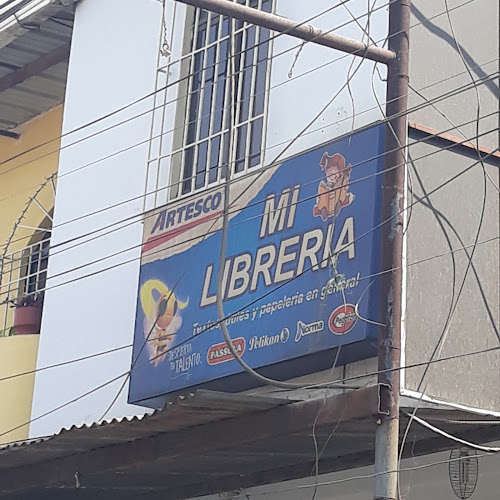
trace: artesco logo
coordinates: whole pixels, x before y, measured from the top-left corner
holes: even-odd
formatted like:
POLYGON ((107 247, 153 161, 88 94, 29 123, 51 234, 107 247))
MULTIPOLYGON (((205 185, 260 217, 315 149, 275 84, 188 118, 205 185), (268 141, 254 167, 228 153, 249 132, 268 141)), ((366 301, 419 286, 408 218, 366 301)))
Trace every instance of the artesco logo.
POLYGON ((313 322, 308 324, 298 321, 297 324, 297 329, 295 338, 295 342, 297 342, 303 337, 315 333, 322 331, 324 328, 324 322, 322 321, 313 322))
MULTIPOLYGON (((218 344, 212 345, 209 349, 207 353, 207 361, 209 365, 213 365, 231 360, 233 356, 229 348, 225 342, 223 342, 218 344)), ((241 337, 232 340, 233 345, 236 351, 240 356, 244 353, 245 349, 245 339, 241 337)))
POLYGON ((342 304, 333 311, 330 316, 329 321, 329 327, 330 331, 336 335, 344 335, 353 328, 357 321, 357 316, 355 310, 355 306, 351 304, 342 304))

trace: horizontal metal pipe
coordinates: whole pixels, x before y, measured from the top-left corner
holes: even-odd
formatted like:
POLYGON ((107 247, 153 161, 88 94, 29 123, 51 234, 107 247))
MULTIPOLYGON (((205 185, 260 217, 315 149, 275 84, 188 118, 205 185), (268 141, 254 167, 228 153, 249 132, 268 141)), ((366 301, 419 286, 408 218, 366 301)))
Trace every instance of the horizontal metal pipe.
POLYGON ((307 41, 381 63, 388 64, 397 57, 395 53, 389 50, 371 45, 369 46, 359 41, 331 33, 326 33, 309 25, 299 24, 289 19, 252 8, 227 0, 176 0, 179 2, 251 23, 307 41))

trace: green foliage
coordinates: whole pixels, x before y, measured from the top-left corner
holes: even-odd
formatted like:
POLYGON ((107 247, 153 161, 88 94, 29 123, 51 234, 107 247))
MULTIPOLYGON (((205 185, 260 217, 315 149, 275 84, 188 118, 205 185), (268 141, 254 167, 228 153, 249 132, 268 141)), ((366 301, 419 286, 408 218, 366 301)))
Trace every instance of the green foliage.
POLYGON ((0 332, 0 338, 3 337, 9 337, 15 335, 15 331, 13 327, 8 327, 10 328, 1 329, 0 332))

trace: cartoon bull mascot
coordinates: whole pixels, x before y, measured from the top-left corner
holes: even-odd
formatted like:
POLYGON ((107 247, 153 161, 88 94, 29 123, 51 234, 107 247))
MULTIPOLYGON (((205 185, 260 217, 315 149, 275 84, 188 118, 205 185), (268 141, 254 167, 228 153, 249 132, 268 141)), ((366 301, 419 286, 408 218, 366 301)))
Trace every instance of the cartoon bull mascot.
POLYGON ((153 279, 145 282, 142 286, 140 292, 141 305, 144 313, 144 324, 143 324, 145 340, 148 345, 149 359, 154 362, 155 367, 165 358, 169 343, 180 328, 182 324, 182 319, 180 315, 180 310, 184 309, 188 306, 188 301, 182 302, 176 298, 175 294, 161 281, 153 279))
POLYGON ((354 201, 355 197, 353 194, 348 192, 351 169, 351 164, 345 167, 345 159, 341 154, 337 153, 332 156, 325 152, 321 158, 320 165, 325 174, 325 179, 320 182, 316 199, 316 204, 313 209, 313 213, 315 217, 320 216, 324 222, 330 217, 337 217, 343 207, 349 206, 354 201))

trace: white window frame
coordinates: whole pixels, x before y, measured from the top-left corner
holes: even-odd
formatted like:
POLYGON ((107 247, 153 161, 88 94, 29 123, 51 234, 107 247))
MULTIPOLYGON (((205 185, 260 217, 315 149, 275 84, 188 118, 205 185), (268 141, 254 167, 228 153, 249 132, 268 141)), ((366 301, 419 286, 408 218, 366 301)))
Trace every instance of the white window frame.
MULTIPOLYGON (((146 182, 145 211, 214 187, 223 183, 222 169, 224 157, 224 141, 228 134, 226 123, 229 106, 224 106, 222 114, 222 125, 220 131, 215 132, 213 116, 215 112, 220 56, 220 44, 229 39, 228 35, 222 37, 223 23, 223 15, 207 13, 205 43, 200 48, 192 47, 196 42, 200 17, 199 10, 187 6, 184 27, 184 35, 182 56, 173 63, 179 65, 179 74, 180 82, 177 86, 177 100, 171 147, 171 151, 161 155, 164 136, 173 130, 165 130, 165 121, 162 112, 161 127, 161 135, 159 145, 150 146, 147 177, 154 176, 146 182), (197 53, 203 53, 202 80, 199 87, 198 106, 195 140, 188 143, 188 135, 190 104, 195 58, 197 53), (212 97, 207 135, 202 138, 200 132, 202 121, 203 103, 207 73, 206 65, 208 50, 215 46, 215 55, 212 97), (200 146, 206 142, 207 146, 203 185, 196 187, 198 157, 200 153, 200 146), (211 181, 211 160, 213 141, 219 139, 219 152, 217 164, 217 178, 211 181), (194 149, 190 180, 184 178, 185 159, 187 150, 194 149), (209 33, 213 16, 219 17, 217 39, 209 44, 209 33), (191 182, 191 188, 183 193, 185 182, 191 182), (162 162, 168 162, 168 166, 162 174, 162 162), (159 191, 163 191, 163 196, 159 196, 159 191), (149 195, 150 203, 146 202, 149 195)), ((232 167, 231 178, 237 178, 250 172, 256 171, 264 165, 266 145, 273 42, 272 32, 269 32, 268 39, 263 94, 263 112, 252 117, 255 97, 255 85, 259 52, 259 45, 254 49, 251 67, 250 95, 248 106, 248 117, 243 123, 238 123, 242 108, 240 100, 235 118, 236 130, 233 131, 236 144, 238 131, 242 127, 246 127, 244 163, 243 168, 236 172, 236 147, 233 148, 233 158, 229 158, 229 163, 232 167), (250 150, 252 135, 252 124, 262 120, 259 160, 256 164, 250 167, 250 150)), ((255 33, 252 45, 256 45, 260 39, 260 33, 264 28, 246 23, 234 30, 233 38, 241 34, 243 47, 246 47, 250 29, 254 27, 255 33)), ((245 65, 246 48, 240 58, 238 71, 242 76, 245 65)), ((231 85, 225 84, 224 104, 228 104, 231 85)), ((169 73, 168 64, 158 70, 168 75, 162 80, 168 83, 169 73)), ((243 77, 239 77, 237 95, 241 96, 243 81, 243 77)), ((157 139, 153 132, 156 127, 152 122, 151 133, 151 143, 157 139)), ((272 3, 270 11, 274 12, 276 0, 267 0, 272 3)), ((259 10, 264 0, 257 0, 259 10)), ((244 0, 245 5, 249 5, 252 0, 244 0)), ((155 108, 162 106, 155 100, 155 108)), ((165 105, 167 93, 162 96, 165 105)))

